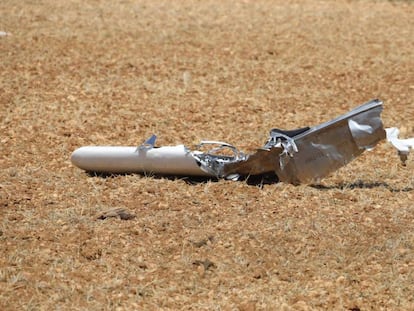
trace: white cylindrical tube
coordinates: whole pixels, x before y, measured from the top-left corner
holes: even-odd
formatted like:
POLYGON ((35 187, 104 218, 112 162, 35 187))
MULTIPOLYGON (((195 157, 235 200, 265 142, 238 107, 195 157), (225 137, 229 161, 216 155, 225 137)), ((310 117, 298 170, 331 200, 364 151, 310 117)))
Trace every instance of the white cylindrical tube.
POLYGON ((154 148, 141 148, 121 146, 87 146, 79 148, 72 153, 71 160, 74 165, 86 171, 108 173, 138 173, 170 175, 213 176, 201 169, 192 155, 182 144, 177 146, 173 146, 154 148))

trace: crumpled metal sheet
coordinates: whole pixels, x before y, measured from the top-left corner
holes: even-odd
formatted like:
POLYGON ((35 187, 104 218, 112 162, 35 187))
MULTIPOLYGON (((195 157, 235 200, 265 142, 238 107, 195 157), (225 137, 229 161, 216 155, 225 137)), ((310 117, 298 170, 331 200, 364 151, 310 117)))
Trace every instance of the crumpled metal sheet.
POLYGON ((285 159, 287 163, 276 172, 281 181, 293 183, 305 183, 316 182, 350 162, 361 154, 367 149, 371 149, 386 136, 380 116, 383 108, 380 101, 374 100, 351 111, 343 116, 310 129, 310 130, 293 138, 296 144, 298 151, 292 156, 285 159))
POLYGON ((292 137, 285 135, 283 131, 271 130, 269 139, 264 147, 259 149, 254 154, 224 158, 204 153, 200 155, 194 154, 195 159, 202 169, 213 173, 218 177, 228 177, 265 174, 271 172, 275 172, 280 181, 296 184, 316 182, 350 162, 368 149, 372 148, 386 136, 380 116, 383 109, 382 102, 378 100, 373 100, 335 119, 308 129, 292 137))

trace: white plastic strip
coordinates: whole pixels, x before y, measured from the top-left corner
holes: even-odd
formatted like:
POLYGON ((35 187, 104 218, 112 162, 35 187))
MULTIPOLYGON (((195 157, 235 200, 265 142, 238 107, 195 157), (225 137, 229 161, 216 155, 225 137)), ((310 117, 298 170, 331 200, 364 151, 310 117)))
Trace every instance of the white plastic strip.
POLYGON ((401 159, 404 165, 406 161, 411 149, 414 149, 414 138, 405 139, 401 139, 398 137, 400 132, 398 128, 387 128, 386 130, 385 128, 387 141, 391 143, 393 147, 397 149, 401 159))

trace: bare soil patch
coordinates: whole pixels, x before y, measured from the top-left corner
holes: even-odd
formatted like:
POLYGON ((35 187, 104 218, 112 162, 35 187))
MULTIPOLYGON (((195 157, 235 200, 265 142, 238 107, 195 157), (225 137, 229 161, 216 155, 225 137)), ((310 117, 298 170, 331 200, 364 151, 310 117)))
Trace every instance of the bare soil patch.
POLYGON ((403 136, 414 136, 414 7, 413 1, 157 1, 2 0, 0 8, 0 309, 5 310, 291 310, 326 309, 347 310, 414 310, 414 251, 413 158, 402 168, 394 151, 385 142, 317 185, 269 184, 261 188, 244 182, 186 180, 134 175, 101 177, 90 176, 70 164, 70 152, 83 145, 138 145, 153 132, 159 135, 159 145, 178 144, 194 145, 204 138, 230 142, 246 152, 262 145, 271 127, 290 128, 319 124, 375 97, 385 102, 383 119, 386 126, 401 126, 403 136))

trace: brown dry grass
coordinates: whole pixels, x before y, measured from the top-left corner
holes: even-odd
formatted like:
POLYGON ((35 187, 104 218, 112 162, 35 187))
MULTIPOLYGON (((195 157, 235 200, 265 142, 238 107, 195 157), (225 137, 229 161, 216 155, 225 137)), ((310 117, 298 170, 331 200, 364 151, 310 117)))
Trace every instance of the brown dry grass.
POLYGON ((192 146, 201 139, 221 139, 248 151, 262 144, 271 127, 287 128, 318 124, 377 96, 386 102, 383 117, 386 126, 402 126, 404 136, 414 136, 414 7, 413 2, 389 1, 105 1, 1 0, 0 5, 0 30, 11 34, 0 38, 0 254, 0 310, 130 310, 134 309, 235 310, 315 309, 414 310, 414 252, 413 159, 404 169, 398 165, 396 154, 384 143, 316 186, 266 185, 263 189, 243 183, 222 181, 191 184, 185 181, 138 176, 90 177, 70 164, 69 155, 81 145, 136 145, 153 132, 159 134, 161 145, 182 143, 192 146), (111 208, 123 208, 137 217, 127 220, 98 217, 111 208))

